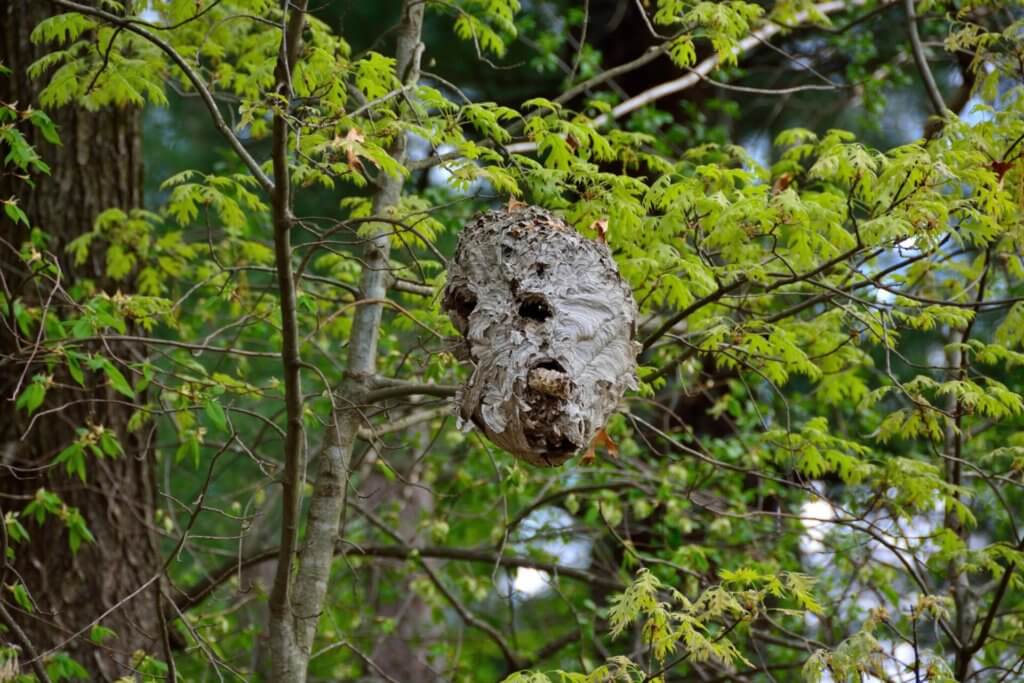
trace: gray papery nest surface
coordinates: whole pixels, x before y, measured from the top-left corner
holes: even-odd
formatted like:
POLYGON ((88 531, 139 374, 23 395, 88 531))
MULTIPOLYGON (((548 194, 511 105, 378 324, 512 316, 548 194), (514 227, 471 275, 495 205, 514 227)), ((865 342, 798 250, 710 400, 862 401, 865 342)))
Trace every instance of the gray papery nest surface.
POLYGON ((551 213, 535 206, 516 209, 491 211, 477 216, 461 233, 444 292, 443 307, 464 339, 464 349, 475 368, 456 397, 461 426, 476 425, 497 445, 533 465, 559 466, 588 444, 616 408, 625 391, 636 387, 636 306, 629 286, 621 278, 607 244, 586 238, 551 213))

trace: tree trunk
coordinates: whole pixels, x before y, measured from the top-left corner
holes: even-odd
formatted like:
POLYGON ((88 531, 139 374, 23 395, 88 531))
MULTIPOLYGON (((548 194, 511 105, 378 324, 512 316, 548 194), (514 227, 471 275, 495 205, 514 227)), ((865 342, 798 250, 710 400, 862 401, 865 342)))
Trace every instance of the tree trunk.
MULTIPOLYGON (((58 364, 54 370, 54 384, 37 414, 60 407, 31 423, 23 411, 15 411, 13 397, 19 384, 48 369, 32 352, 36 331, 29 338, 20 335, 5 306, 0 331, 0 503, 6 514, 22 509, 41 487, 58 494, 67 505, 78 509, 95 539, 71 553, 66 526, 52 515, 41 525, 22 518, 31 539, 13 545, 16 557, 3 574, 5 584, 23 581, 37 607, 30 615, 13 603, 9 591, 2 591, 9 610, 40 656, 55 648, 65 651, 89 671, 91 680, 113 679, 129 673, 134 652, 154 653, 162 630, 155 602, 160 582, 138 591, 160 571, 151 522, 154 500, 151 453, 145 429, 130 433, 126 427, 133 407, 106 385, 100 375, 86 372, 86 389, 81 389, 58 364), (55 456, 76 439, 76 427, 99 427, 116 432, 125 455, 115 458, 87 457, 87 481, 66 474, 63 466, 50 466, 55 456), (117 633, 98 646, 89 640, 90 626, 109 610, 99 623, 117 633)), ((26 125, 21 127, 52 170, 52 175, 33 177, 34 188, 8 173, 0 173, 0 198, 16 197, 33 224, 52 236, 48 249, 59 261, 64 291, 88 280, 105 288, 103 254, 94 250, 84 264, 72 267, 65 245, 91 228, 98 213, 109 208, 129 209, 142 207, 141 127, 138 110, 108 108, 94 113, 70 106, 51 112, 63 145, 50 145, 26 125)), ((37 103, 42 81, 28 79, 26 68, 48 50, 28 40, 33 27, 53 11, 50 3, 37 0, 0 0, 0 61, 13 72, 0 80, 0 103, 18 103, 20 110, 37 103)), ((0 272, 11 296, 20 297, 27 307, 38 307, 47 299, 51 285, 37 278, 26 278, 26 269, 15 250, 28 238, 25 226, 14 226, 5 216, 0 247, 0 272)), ((143 350, 120 344, 106 348, 123 361, 138 360, 143 350)), ((61 316, 73 313, 59 291, 50 305, 61 316)))

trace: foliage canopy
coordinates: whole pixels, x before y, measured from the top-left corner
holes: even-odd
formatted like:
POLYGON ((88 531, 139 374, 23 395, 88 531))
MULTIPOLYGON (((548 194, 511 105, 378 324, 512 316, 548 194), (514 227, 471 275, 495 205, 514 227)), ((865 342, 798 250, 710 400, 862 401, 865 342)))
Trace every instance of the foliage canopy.
MULTIPOLYGON (((633 60, 611 66, 587 39, 591 8, 500 0, 403 3, 397 25, 374 41, 299 0, 152 0, 137 2, 52 0, 62 12, 38 24, 30 39, 50 49, 28 72, 46 82, 41 107, 174 107, 195 99, 223 151, 218 162, 171 169, 147 209, 107 211, 61 251, 13 198, 2 199, 8 220, 33 227, 20 252, 34 294, 1 293, 0 305, 23 345, 7 362, 23 375, 14 403, 41 430, 52 417, 51 391, 107 384, 134 408, 129 430, 151 429, 163 498, 158 508, 176 652, 142 652, 133 664, 142 677, 300 681, 388 678, 397 657, 416 661, 439 680, 574 681, 773 680, 1011 681, 1024 679, 1024 526, 1024 89, 1024 18, 1016 2, 972 0, 910 2, 664 1, 637 3, 651 47, 633 60), (453 330, 438 299, 458 231, 475 211, 512 199, 554 210, 586 237, 606 240, 641 309, 639 388, 606 425, 606 446, 558 471, 528 469, 478 436, 455 429, 449 399, 469 368, 450 353, 453 330), (855 132, 815 124, 778 130, 769 149, 739 138, 757 126, 709 127, 709 111, 740 121, 741 109, 789 99, 862 104, 855 132), (969 108, 939 111, 923 137, 873 145, 886 121, 884 99, 915 93, 963 56, 969 108), (524 101, 508 101, 487 82, 441 60, 479 62, 498 78, 526 43, 536 50, 519 68, 538 84, 524 101), (783 52, 777 86, 753 85, 764 42, 783 52), (669 59, 673 78, 625 91, 615 81, 669 59), (104 276, 64 288, 61 266, 102 258, 104 276), (121 359, 110 344, 144 343, 145 359, 121 359), (888 22, 899 26, 893 47, 874 46, 888 22), (699 85, 709 94, 695 106, 676 98, 699 85), (558 31, 538 28, 559 11, 558 31)), ((68 553, 91 541, 90 520, 44 488, 5 518, 10 553, 40 525, 65 525, 68 553)), ((32 177, 50 170, 20 132, 34 125, 53 143, 60 134, 44 112, 5 102, 0 110, 5 172, 32 177)), ((102 459, 126 457, 116 429, 84 423, 51 463, 81 483, 102 459)), ((69 658, 52 651, 43 658, 53 681, 84 675, 69 658)), ((32 613, 31 592, 10 576, 4 601, 32 613)), ((100 622, 79 636, 104 640, 100 622)))

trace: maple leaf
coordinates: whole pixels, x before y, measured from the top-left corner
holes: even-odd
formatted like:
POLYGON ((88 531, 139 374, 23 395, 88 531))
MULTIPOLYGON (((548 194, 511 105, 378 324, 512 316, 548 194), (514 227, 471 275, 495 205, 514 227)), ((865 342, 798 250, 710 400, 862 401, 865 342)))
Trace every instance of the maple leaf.
POLYGON ((331 144, 335 149, 342 148, 345 150, 347 164, 351 170, 356 171, 363 172, 364 168, 362 163, 357 154, 356 148, 365 141, 365 137, 358 128, 353 127, 348 131, 344 137, 336 136, 331 144))

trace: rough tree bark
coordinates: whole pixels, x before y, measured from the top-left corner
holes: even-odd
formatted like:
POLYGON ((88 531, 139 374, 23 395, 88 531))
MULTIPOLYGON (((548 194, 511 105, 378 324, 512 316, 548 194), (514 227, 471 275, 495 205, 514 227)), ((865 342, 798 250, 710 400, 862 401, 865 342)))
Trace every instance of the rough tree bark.
MULTIPOLYGON (((65 641, 156 575, 160 568, 150 529, 154 495, 150 451, 144 434, 125 429, 132 409, 96 375, 87 375, 87 389, 82 390, 59 371, 40 411, 60 407, 31 426, 23 413, 15 411, 13 397, 20 379, 46 370, 41 363, 25 368, 34 341, 19 334, 5 307, 0 325, 0 503, 7 513, 23 508, 40 487, 58 493, 67 505, 79 508, 96 540, 71 553, 63 524, 51 519, 41 526, 25 520, 31 539, 15 546, 16 558, 4 575, 8 585, 20 576, 38 607, 32 615, 7 602, 7 608, 41 655, 58 645, 86 667, 93 680, 113 679, 129 673, 129 662, 137 649, 152 653, 161 633, 153 591, 146 590, 120 605, 100 622, 118 634, 98 648, 86 636, 65 641), (87 482, 65 475, 63 467, 49 467, 55 455, 74 440, 77 427, 94 426, 116 431, 125 455, 115 459, 90 459, 87 482)), ((32 131, 25 131, 53 171, 51 176, 34 177, 35 188, 0 172, 0 197, 16 196, 32 223, 52 235, 50 251, 59 260, 64 289, 88 279, 104 287, 103 260, 94 252, 83 265, 73 267, 64 249, 68 242, 91 228, 96 215, 107 208, 133 209, 142 206, 141 130, 138 110, 109 108, 94 113, 67 106, 51 113, 63 143, 60 147, 48 144, 32 131)), ((0 61, 14 73, 0 79, 0 102, 18 103, 20 108, 37 103, 41 82, 28 79, 26 68, 46 51, 28 40, 34 25, 53 13, 50 3, 33 0, 0 0, 0 61)), ((29 279, 15 249, 27 238, 27 230, 1 218, 0 273, 10 294, 36 305, 47 292, 38 280, 29 279)), ((113 349, 122 360, 135 360, 139 349, 121 344, 113 349)))

